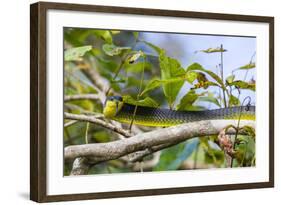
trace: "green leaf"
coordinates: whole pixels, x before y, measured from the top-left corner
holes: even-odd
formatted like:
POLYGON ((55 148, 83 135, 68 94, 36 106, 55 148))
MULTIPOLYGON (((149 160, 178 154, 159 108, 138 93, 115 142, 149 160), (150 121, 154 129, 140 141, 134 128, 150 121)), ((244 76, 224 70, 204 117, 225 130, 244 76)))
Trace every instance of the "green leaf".
POLYGON ((99 37, 105 41, 106 43, 111 44, 112 44, 113 41, 112 38, 111 32, 107 30, 91 30, 91 33, 98 37, 99 37))
MULTIPOLYGON (((164 50, 160 51, 159 60, 161 71, 161 80, 167 80, 181 76, 185 75, 185 71, 181 66, 179 62, 175 59, 171 58, 167 56, 166 55, 164 50)), ((173 104, 180 90, 184 83, 184 80, 176 82, 164 84, 163 87, 164 94, 167 100, 170 107, 172 107, 173 104)))
POLYGON ((147 84, 141 94, 142 95, 143 95, 148 92, 157 88, 161 86, 162 84, 161 80, 157 78, 153 78, 155 79, 151 79, 147 84))
POLYGON ((80 60, 81 57, 85 55, 86 52, 91 50, 92 48, 93 47, 89 45, 87 46, 78 47, 67 49, 64 53, 64 60, 67 61, 75 61, 80 60))
POLYGON ((217 82, 218 82, 221 87, 224 88, 225 88, 224 84, 222 80, 218 75, 211 71, 203 68, 200 64, 196 63, 194 63, 190 65, 187 69, 187 71, 193 71, 197 70, 198 71, 202 71, 206 73, 210 76, 217 82))
POLYGON ((197 79, 198 73, 193 71, 187 71, 185 75, 186 80, 191 84, 197 79))
POLYGON ((144 53, 141 51, 139 51, 135 53, 128 57, 126 61, 130 64, 132 64, 136 62, 139 58, 144 56, 144 53))
POLYGON ((120 34, 120 31, 118 30, 111 30, 111 34, 115 35, 120 34))
POLYGON ((256 134, 254 133, 256 133, 254 128, 250 126, 245 126, 241 129, 243 129, 243 132, 247 133, 245 134, 254 138, 255 138, 256 134))
POLYGON ((134 38, 137 40, 139 36, 139 32, 133 32, 134 38))
POLYGON ((184 78, 180 77, 176 78, 172 78, 167 80, 161 80, 158 78, 154 78, 149 81, 142 92, 141 95, 145 95, 144 94, 161 86, 163 86, 169 84, 180 82, 184 81, 184 78))
POLYGON ((231 82, 233 83, 229 83, 230 86, 234 86, 240 89, 248 89, 254 91, 255 91, 255 83, 251 82, 247 82, 239 80, 235 81, 231 82))
POLYGON ((209 148, 207 152, 205 152, 205 162, 209 164, 216 164, 217 166, 223 163, 224 161, 224 153, 223 151, 210 148, 209 148))
POLYGON ((143 68, 145 69, 143 70, 151 70, 152 66, 151 63, 147 62, 135 62, 137 63, 130 64, 126 64, 124 65, 124 69, 128 72, 134 73, 138 73, 142 72, 143 68))
POLYGON ((180 166, 194 151, 196 149, 199 142, 200 141, 196 138, 185 143, 181 143, 175 146, 162 150, 159 162, 158 163, 153 169, 153 171, 162 171, 173 170, 177 170, 180 166))
POLYGON ((128 95, 124 96, 122 96, 124 102, 130 104, 141 106, 154 107, 156 108, 160 106, 159 105, 156 101, 149 97, 147 97, 144 99, 138 101, 136 100, 132 97, 128 95))
POLYGON ((249 62, 251 63, 242 66, 237 69, 246 70, 251 69, 256 67, 256 66, 255 62, 249 62))
POLYGON ((193 89, 203 88, 206 89, 210 86, 216 86, 221 87, 219 85, 215 83, 210 81, 204 81, 206 82, 203 81, 198 82, 200 83, 195 84, 193 89))
POLYGON ((188 110, 198 98, 198 94, 195 93, 195 90, 190 90, 185 96, 181 98, 180 102, 177 106, 176 109, 179 110, 188 110))
POLYGON ((205 50, 200 50, 200 52, 209 53, 221 52, 225 52, 228 50, 224 49, 220 48, 222 47, 219 47, 215 48, 209 48, 205 50))
POLYGON ((104 44, 102 47, 103 50, 107 55, 112 56, 118 55, 122 53, 121 52, 124 50, 128 50, 132 48, 128 47, 119 47, 113 44, 104 44))
POLYGON ((235 106, 240 105, 240 102, 238 98, 232 95, 230 95, 229 100, 229 106, 235 106))
POLYGON ((235 75, 231 75, 226 78, 226 83, 229 84, 233 82, 235 78, 235 75))
POLYGON ((146 41, 141 41, 153 49, 159 54, 163 51, 161 48, 153 44, 146 41))
POLYGON ((221 106, 217 98, 213 96, 215 95, 212 94, 210 92, 208 96, 199 96, 197 100, 198 101, 205 102, 209 102, 214 104, 218 106, 218 107, 222 107, 221 106))
POLYGON ((255 158, 255 141, 253 137, 242 135, 238 135, 237 141, 239 142, 235 147, 235 158, 237 161, 238 162, 238 166, 252 166, 253 159, 255 158))

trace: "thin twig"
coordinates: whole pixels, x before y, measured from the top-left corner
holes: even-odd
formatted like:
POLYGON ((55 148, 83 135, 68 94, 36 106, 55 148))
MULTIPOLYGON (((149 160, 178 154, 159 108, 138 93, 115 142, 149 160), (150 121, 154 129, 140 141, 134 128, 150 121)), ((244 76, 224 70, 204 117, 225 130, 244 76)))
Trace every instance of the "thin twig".
POLYGON ((64 101, 67 102, 65 101, 80 100, 96 100, 100 101, 100 98, 98 94, 78 94, 76 95, 68 95, 64 96, 64 101))
POLYGON ((102 120, 96 118, 92 116, 83 115, 77 114, 73 114, 65 112, 64 115, 64 117, 68 119, 84 121, 93 123, 97 125, 99 125, 110 130, 122 135, 125 137, 131 137, 132 135, 130 133, 123 129, 115 126, 102 120))
MULTIPOLYGON (((221 49, 220 47, 221 51, 221 65, 220 63, 221 71, 221 79, 224 84, 224 75, 223 60, 223 46, 221 43, 221 49)), ((225 93, 225 89, 222 89, 223 96, 224 106, 225 107, 227 107, 227 105, 225 93)))
MULTIPOLYGON (((239 116, 236 129, 234 140, 233 145, 233 150, 235 150, 237 138, 239 132, 241 117, 242 113, 242 109, 244 104, 247 99, 249 99, 249 103, 247 104, 250 104, 251 99, 248 95, 243 101, 240 109, 239 116)), ((233 167, 233 163, 234 159, 232 156, 231 160, 230 167, 233 167)))
POLYGON ((88 144, 88 136, 89 124, 91 123, 87 122, 86 125, 85 138, 85 143, 88 144))
POLYGON ((72 125, 78 122, 77 120, 72 120, 64 124, 64 127, 67 127, 72 125))
MULTIPOLYGON (((145 57, 143 57, 144 61, 144 63, 142 69, 141 79, 140 84, 138 90, 137 99, 137 103, 139 102, 139 100, 141 93, 142 87, 144 76, 145 59, 145 57)), ((137 111, 138 105, 139 104, 136 104, 133 114, 133 115, 129 128, 129 129, 131 133, 132 126, 135 119, 135 116, 137 111)))

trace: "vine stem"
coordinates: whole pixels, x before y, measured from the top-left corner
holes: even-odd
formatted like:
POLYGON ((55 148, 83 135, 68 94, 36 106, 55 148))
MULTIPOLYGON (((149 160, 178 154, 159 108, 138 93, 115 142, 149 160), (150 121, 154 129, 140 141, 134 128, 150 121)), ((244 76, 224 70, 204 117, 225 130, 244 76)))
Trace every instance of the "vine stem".
POLYGON ((85 143, 88 144, 88 134, 89 124, 91 123, 87 122, 86 125, 85 138, 85 143))
MULTIPOLYGON (((144 54, 143 59, 144 61, 142 69, 141 79, 140 84, 138 90, 137 99, 137 103, 139 100, 139 98, 141 94, 142 87, 144 76, 144 70, 146 59, 145 55, 144 54)), ((138 107, 138 104, 136 104, 134 111, 132 120, 129 127, 130 132, 131 132, 132 126, 135 119, 136 112, 138 107)))
MULTIPOLYGON (((121 61, 121 62, 118 67, 113 78, 112 77, 112 81, 114 81, 116 79, 120 72, 124 64, 125 63, 128 56, 128 53, 121 61)), ((109 87, 106 92, 105 94, 107 97, 111 89, 111 87, 109 87)))
MULTIPOLYGON (((251 99, 248 95, 243 101, 241 106, 240 109, 238 121, 235 134, 233 145, 233 150, 235 150, 236 143, 239 130, 240 122, 242 113, 242 109, 244 104, 247 99, 249 99, 249 103, 247 104, 250 104, 251 99)), ((232 156, 231 160, 230 167, 233 167, 233 163, 234 159, 232 156)))
MULTIPOLYGON (((221 70, 221 77, 223 84, 224 82, 224 78, 223 63, 223 46, 222 43, 220 48, 221 50, 221 62, 220 66, 221 70)), ((225 95, 225 91, 223 88, 222 91, 223 95, 224 107, 227 107, 226 96, 225 95)))

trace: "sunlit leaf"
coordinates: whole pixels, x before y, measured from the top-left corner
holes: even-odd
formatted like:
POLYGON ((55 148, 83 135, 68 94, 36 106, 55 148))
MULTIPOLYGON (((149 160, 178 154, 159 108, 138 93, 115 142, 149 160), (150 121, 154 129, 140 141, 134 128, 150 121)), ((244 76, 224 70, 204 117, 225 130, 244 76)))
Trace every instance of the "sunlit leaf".
POLYGON ((255 91, 255 83, 251 82, 247 82, 239 80, 235 81, 231 82, 233 83, 229 83, 230 86, 234 86, 240 89, 248 89, 254 91, 255 91))
POLYGON ((235 75, 231 75, 226 78, 226 83, 229 84, 233 82, 235 78, 235 75))
POLYGON ((210 76, 218 83, 219 83, 220 86, 224 88, 224 84, 222 80, 218 75, 211 71, 203 68, 200 64, 196 63, 194 63, 190 65, 187 69, 187 71, 202 71, 206 73, 210 76))
POLYGON ((144 56, 144 53, 141 51, 139 51, 131 55, 127 58, 127 62, 130 64, 132 64, 136 62, 139 58, 144 56))
POLYGON ((67 49, 64 53, 64 60, 67 61, 75 61, 80 60, 81 57, 85 55, 86 52, 91 50, 92 48, 93 47, 89 45, 87 46, 78 47, 67 49))
POLYGON ((215 48, 209 48, 205 50, 200 50, 200 52, 209 53, 221 52, 225 52, 228 50, 224 49, 220 48, 222 47, 219 47, 215 48))
POLYGON ((202 88, 206 89, 210 86, 218 86, 219 88, 219 85, 215 83, 210 81, 207 81, 203 82, 205 81, 202 81, 198 82, 198 83, 194 85, 194 89, 197 89, 202 88))
POLYGON ((193 71, 187 71, 185 75, 186 80, 191 84, 197 79, 198 73, 193 71))
POLYGON ((103 50, 107 55, 112 56, 118 55, 121 54, 122 51, 125 50, 132 49, 129 47, 120 47, 113 44, 104 44, 102 47, 103 50))
MULTIPOLYGON (((185 75, 185 71, 181 66, 179 62, 175 59, 171 58, 167 56, 166 55, 164 50, 160 51, 159 59, 161 71, 161 79, 163 80, 167 80, 180 76, 185 75)), ((163 86, 164 94, 171 108, 180 90, 184 83, 184 81, 180 81, 178 82, 170 83, 166 84, 163 86)))
POLYGON ((106 43, 111 44, 112 44, 113 41, 112 38, 110 31, 106 30, 90 30, 92 34, 93 34, 98 37, 99 37, 105 41, 106 43))
POLYGON ((242 66, 237 69, 246 70, 251 69, 256 67, 256 66, 255 62, 249 62, 251 63, 242 66))

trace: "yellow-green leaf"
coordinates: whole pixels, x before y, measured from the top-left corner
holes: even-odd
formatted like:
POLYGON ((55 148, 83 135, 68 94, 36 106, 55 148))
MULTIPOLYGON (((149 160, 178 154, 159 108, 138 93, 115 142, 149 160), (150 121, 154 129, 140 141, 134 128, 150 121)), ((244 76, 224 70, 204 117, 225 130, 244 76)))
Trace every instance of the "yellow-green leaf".
POLYGON ((67 61, 75 61, 80 60, 82 56, 84 56, 86 52, 91 50, 92 48, 92 46, 90 45, 86 46, 78 47, 67 49, 64 53, 64 60, 67 61))
POLYGON ((121 54, 121 52, 124 50, 128 50, 132 48, 128 47, 120 47, 113 44, 104 44, 102 47, 103 50, 107 55, 112 56, 113 56, 121 54))
POLYGON ((130 64, 132 64, 136 62, 139 58, 144 56, 144 53, 141 51, 139 51, 131 55, 127 58, 127 62, 130 64))
POLYGON ((251 63, 242 66, 237 69, 246 70, 251 69, 256 67, 256 66, 255 62, 249 62, 251 63))
POLYGON ((219 107, 221 107, 220 102, 219 104, 218 98, 217 98, 211 93, 209 93, 208 96, 199 96, 197 100, 198 101, 205 102, 209 102, 214 104, 218 106, 219 107))
POLYGON ((136 100, 132 97, 128 95, 124 96, 122 96, 124 102, 130 104, 141 106, 154 107, 159 107, 159 105, 156 101, 149 97, 147 97, 143 99, 138 101, 136 100))
POLYGON ((191 107, 193 104, 198 98, 198 94, 195 93, 195 90, 190 90, 186 95, 181 98, 180 103, 176 106, 177 110, 187 110, 187 108, 191 107))
POLYGON ((233 82, 228 84, 231 86, 234 86, 240 89, 248 89, 254 91, 255 91, 255 83, 242 81, 240 80, 236 80, 238 81, 233 81, 233 82))
POLYGON ((113 41, 112 38, 111 32, 108 30, 91 30, 92 34, 93 34, 98 37, 99 37, 105 41, 106 43, 111 44, 112 44, 113 41))
POLYGON ((191 84, 193 83, 196 78, 197 80, 197 74, 198 76, 197 72, 191 71, 187 71, 185 75, 186 80, 191 84))
MULTIPOLYGON (((161 80, 167 80, 181 76, 185 75, 185 71, 181 66, 179 62, 175 59, 171 58, 166 55, 164 50, 160 51, 159 60, 161 71, 161 80)), ((173 104, 180 90, 184 83, 184 80, 176 82, 164 84, 163 87, 164 94, 167 100, 170 107, 172 107, 173 104)))
POLYGON ((235 75, 231 75, 226 78, 226 83, 229 84, 233 82, 235 78, 235 75))
POLYGON ((215 48, 209 48, 205 50, 200 50, 200 52, 209 53, 221 52, 225 52, 228 50, 224 49, 220 48, 222 47, 219 47, 215 48))
POLYGON ((235 106, 240 105, 240 102, 238 98, 232 95, 230 95, 229 100, 229 106, 235 106))
POLYGON ((161 80, 157 78, 150 80, 145 87, 141 94, 142 95, 143 95, 148 92, 157 88, 161 86, 162 84, 161 80))
POLYGON ((226 88, 224 86, 224 84, 222 80, 218 75, 211 71, 204 68, 199 64, 198 63, 194 63, 190 65, 187 69, 187 71, 193 71, 197 70, 198 71, 202 71, 206 73, 210 76, 216 81, 217 81, 222 88, 226 88))

